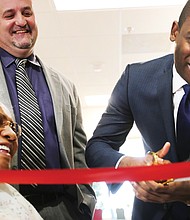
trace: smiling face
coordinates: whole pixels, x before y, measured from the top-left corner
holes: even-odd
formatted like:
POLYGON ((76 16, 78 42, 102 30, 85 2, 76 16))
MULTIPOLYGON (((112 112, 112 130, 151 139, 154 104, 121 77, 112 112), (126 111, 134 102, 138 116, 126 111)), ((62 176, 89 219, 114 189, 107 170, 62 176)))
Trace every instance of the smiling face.
POLYGON ((9 112, 4 105, 0 104, 0 169, 10 169, 11 159, 14 155, 17 150, 18 146, 18 140, 17 135, 13 126, 11 126, 15 124, 14 123, 11 117, 9 112))
POLYGON ((174 54, 175 62, 176 69, 177 71, 185 81, 190 84, 190 17, 187 17, 187 18, 180 29, 179 26, 178 22, 175 21, 173 24, 170 37, 170 40, 176 43, 175 52, 174 54))
POLYGON ((33 48, 37 38, 38 32, 37 26, 35 20, 35 18, 32 7, 32 0, 0 0, 0 47, 2 48, 14 56, 20 58, 25 58, 29 56, 33 52, 33 48))

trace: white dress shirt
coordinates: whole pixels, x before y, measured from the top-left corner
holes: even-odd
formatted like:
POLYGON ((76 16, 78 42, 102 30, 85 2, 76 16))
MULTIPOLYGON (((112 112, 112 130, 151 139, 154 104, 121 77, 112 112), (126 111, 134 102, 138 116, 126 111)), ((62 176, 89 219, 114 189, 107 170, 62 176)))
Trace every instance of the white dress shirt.
POLYGON ((177 115, 179 104, 184 94, 185 93, 183 88, 182 87, 186 84, 188 83, 178 74, 176 70, 175 65, 173 65, 173 92, 172 90, 173 96, 174 112, 175 128, 176 126, 177 115))

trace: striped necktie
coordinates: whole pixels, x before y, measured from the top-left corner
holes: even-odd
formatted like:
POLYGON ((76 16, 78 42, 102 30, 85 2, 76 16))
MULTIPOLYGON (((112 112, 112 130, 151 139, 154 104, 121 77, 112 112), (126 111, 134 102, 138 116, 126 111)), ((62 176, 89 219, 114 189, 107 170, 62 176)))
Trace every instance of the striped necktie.
POLYGON ((22 131, 22 137, 21 160, 21 169, 46 169, 45 156, 44 133, 43 131, 42 120, 41 114, 37 98, 34 91, 31 83, 27 74, 25 66, 28 59, 16 59, 15 62, 17 67, 16 70, 16 84, 17 88, 18 100, 20 112, 22 131))

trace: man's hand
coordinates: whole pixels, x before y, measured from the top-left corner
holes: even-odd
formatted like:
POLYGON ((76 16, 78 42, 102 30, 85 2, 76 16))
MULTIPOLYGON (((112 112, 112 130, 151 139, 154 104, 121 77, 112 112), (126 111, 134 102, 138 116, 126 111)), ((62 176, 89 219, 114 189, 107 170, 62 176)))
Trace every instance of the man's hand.
MULTIPOLYGON (((146 166, 153 165, 155 161, 154 160, 155 158, 150 154, 146 154, 146 156, 144 157, 135 157, 125 156, 120 162, 118 167, 122 167, 139 166, 146 166)), ((170 163, 170 161, 161 159, 168 153, 170 147, 170 143, 168 142, 166 142, 162 149, 154 153, 157 155, 157 164, 165 164, 170 163)))
POLYGON ((189 203, 190 199, 190 181, 173 182, 169 183, 166 185, 161 184, 154 181, 143 181, 141 182, 132 182, 132 184, 135 194, 136 197, 141 200, 145 202, 163 203, 170 202, 178 201, 186 203, 189 203))
MULTIPOLYGON (((131 182, 132 185, 135 193, 136 197, 146 202, 164 203, 165 202, 179 201, 186 202, 190 196, 190 181, 178 182, 173 182, 173 180, 168 180, 170 181, 164 180, 156 181, 151 181, 131 182)), ((167 154, 170 148, 170 143, 166 142, 163 147, 159 151, 155 152, 151 152, 147 153, 145 157, 129 157, 127 156, 122 159, 119 165, 119 167, 140 166, 147 166, 172 163, 170 161, 162 159, 167 155, 167 154)))

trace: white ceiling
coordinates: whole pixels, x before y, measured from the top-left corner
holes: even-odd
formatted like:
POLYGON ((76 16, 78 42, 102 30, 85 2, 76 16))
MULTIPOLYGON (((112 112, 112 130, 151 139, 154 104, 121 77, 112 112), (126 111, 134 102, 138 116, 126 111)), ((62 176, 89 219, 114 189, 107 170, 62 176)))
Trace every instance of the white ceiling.
POLYGON ((83 115, 85 128, 88 136, 91 136, 92 132, 98 121, 100 116, 105 108, 105 106, 90 107, 85 104, 84 97, 91 95, 110 95, 112 89, 127 64, 133 62, 142 61, 163 55, 172 51, 172 45, 169 40, 169 36, 170 30, 173 20, 177 20, 183 5, 179 6, 145 8, 143 9, 137 8, 90 11, 74 11, 56 12, 53 0, 33 0, 39 29, 39 35, 35 51, 47 64, 60 72, 65 74, 68 78, 74 82, 77 88, 82 104, 83 115))
POLYGON ((139 7, 159 6, 165 6, 178 5, 185 4, 186 0, 166 0, 168 1, 162 0, 157 1, 147 0, 108 0, 110 1, 104 0, 58 0, 54 0, 55 6, 57 10, 81 10, 100 9, 111 9, 120 8, 139 7))

